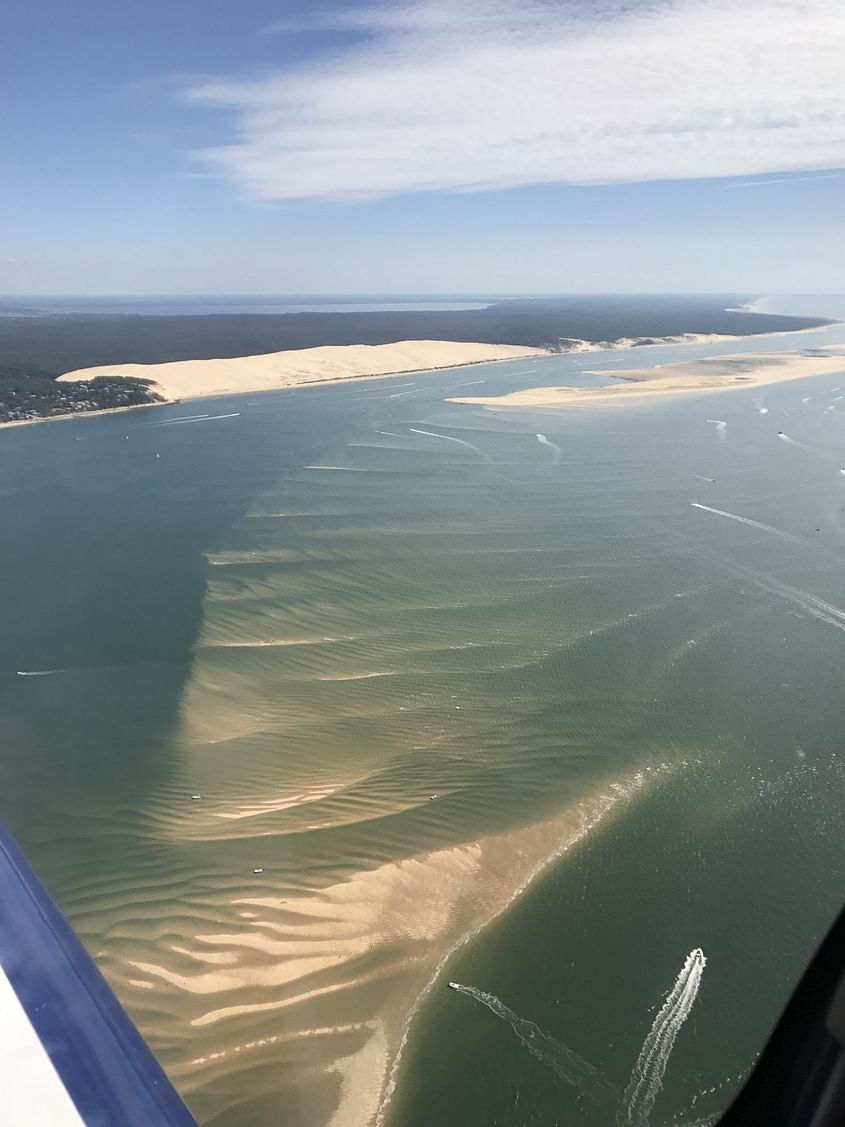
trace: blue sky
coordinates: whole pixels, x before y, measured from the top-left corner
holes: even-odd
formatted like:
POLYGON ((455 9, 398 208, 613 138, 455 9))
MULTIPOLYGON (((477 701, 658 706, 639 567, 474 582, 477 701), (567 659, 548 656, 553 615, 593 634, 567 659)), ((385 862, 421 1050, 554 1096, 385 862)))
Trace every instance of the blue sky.
POLYGON ((263 0, 111 0, 28 0, 5 15, 0 220, 0 294, 674 291, 840 292, 845 258, 845 141, 839 124, 845 115, 845 6, 838 0, 538 0, 425 0, 397 5, 268 3, 263 0))

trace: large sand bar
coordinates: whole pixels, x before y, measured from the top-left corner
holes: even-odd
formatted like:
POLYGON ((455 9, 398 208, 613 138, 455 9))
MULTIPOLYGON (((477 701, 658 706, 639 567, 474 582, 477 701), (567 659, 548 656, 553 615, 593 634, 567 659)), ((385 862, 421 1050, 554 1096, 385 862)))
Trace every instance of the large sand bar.
POLYGON ((529 388, 499 396, 452 398, 451 402, 499 407, 558 407, 642 398, 646 396, 722 391, 744 387, 757 387, 804 377, 845 371, 845 358, 842 347, 802 352, 743 354, 659 365, 651 369, 597 370, 588 374, 607 377, 615 382, 600 387, 549 386, 529 388))

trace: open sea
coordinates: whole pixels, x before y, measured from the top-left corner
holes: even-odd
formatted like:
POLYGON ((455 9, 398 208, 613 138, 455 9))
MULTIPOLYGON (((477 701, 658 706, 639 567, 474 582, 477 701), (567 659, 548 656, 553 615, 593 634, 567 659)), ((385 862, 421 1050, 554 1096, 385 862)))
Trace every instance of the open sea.
POLYGON ((748 1072, 795 981, 845 899, 845 372, 761 388, 559 410, 490 411, 445 400, 542 384, 607 382, 591 372, 736 352, 818 347, 845 340, 842 324, 792 337, 544 358, 300 390, 208 400, 0 431, 0 812, 202 1124, 212 1127, 559 1127, 660 1127, 706 1120, 723 1109, 748 1072))
POLYGON ((55 314, 165 316, 240 314, 293 314, 311 312, 340 313, 446 311, 476 310, 488 307, 494 299, 477 301, 438 296, 427 299, 418 297, 386 297, 379 295, 360 297, 320 295, 311 300, 302 297, 257 295, 215 296, 163 296, 133 297, 58 297, 44 296, 0 298, 0 315, 4 304, 34 314, 55 314))

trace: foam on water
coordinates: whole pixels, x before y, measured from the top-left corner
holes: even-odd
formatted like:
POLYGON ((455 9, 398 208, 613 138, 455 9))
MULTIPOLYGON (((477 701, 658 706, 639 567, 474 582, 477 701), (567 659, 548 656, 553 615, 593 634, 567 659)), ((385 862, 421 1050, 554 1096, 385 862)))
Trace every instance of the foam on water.
POLYGON ((561 1079, 577 1088, 585 1096, 597 1105, 612 1108, 618 1101, 619 1095, 594 1067, 567 1046, 556 1040, 534 1023, 517 1015, 494 995, 473 987, 450 981, 448 985, 452 990, 471 998, 485 1007, 508 1024, 526 1049, 541 1063, 552 1069, 561 1079))
POLYGON ((492 465, 495 464, 491 457, 475 445, 464 440, 450 435, 446 435, 413 427, 408 428, 414 433, 429 437, 437 438, 459 444, 475 452, 487 462, 492 465))
POLYGON ((554 1071, 560 1079, 573 1086, 596 1105, 616 1114, 617 1127, 649 1127, 654 1106, 662 1088, 663 1078, 677 1037, 695 1002, 706 962, 703 952, 698 947, 688 954, 683 967, 656 1017, 641 1049, 625 1092, 621 1093, 596 1068, 574 1051, 529 1020, 518 1016, 494 994, 450 980, 449 988, 480 1003, 509 1026, 522 1044, 536 1059, 554 1071))
POLYGON ((160 422, 147 425, 159 427, 163 427, 177 425, 185 425, 239 417, 241 412, 233 412, 216 415, 201 415, 190 417, 184 417, 164 420, 160 422))
POLYGON ((688 956, 672 988, 656 1017, 635 1064, 631 1079, 624 1095, 626 1119, 619 1122, 647 1126, 657 1098, 662 1088, 663 1079, 674 1044, 682 1026, 689 1016, 699 990, 706 962, 703 952, 697 947, 688 956))
POLYGON ((732 563, 731 568, 738 574, 746 576, 759 587, 791 603, 816 619, 841 631, 845 631, 845 611, 831 603, 803 589, 795 587, 761 571, 743 567, 732 563))
POLYGON ((539 443, 548 447, 552 450, 552 464, 555 465, 559 464, 562 452, 560 447, 548 439, 547 436, 541 433, 537 433, 536 437, 539 443))
POLYGON ((804 543, 802 539, 789 533, 771 526, 762 522, 697 502, 692 502, 690 507, 711 513, 750 527, 755 528, 793 543, 804 543))

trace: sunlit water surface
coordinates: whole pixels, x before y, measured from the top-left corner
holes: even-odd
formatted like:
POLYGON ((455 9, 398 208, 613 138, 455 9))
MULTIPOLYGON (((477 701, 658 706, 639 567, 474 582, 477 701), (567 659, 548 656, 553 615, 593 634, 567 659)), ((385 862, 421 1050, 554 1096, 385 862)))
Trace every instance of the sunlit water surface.
MULTIPOLYGON (((705 1121, 726 1105, 843 897, 843 761, 845 637, 845 374, 741 391, 556 411, 495 412, 445 402, 448 396, 594 378, 587 371, 737 351, 727 345, 543 359, 181 405, 0 433, 0 723, 0 810, 202 1123, 222 1127, 416 1125, 645 1125, 705 1121)), ((845 338, 840 328, 754 342, 754 348, 810 347, 845 338)))

